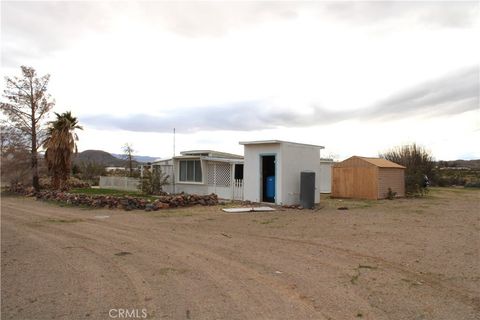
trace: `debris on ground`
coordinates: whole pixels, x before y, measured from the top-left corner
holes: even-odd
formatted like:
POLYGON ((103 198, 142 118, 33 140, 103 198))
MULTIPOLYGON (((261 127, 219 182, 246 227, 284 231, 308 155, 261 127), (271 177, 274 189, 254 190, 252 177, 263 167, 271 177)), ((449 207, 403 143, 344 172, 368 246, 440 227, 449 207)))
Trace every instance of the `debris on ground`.
POLYGON ((221 209, 225 212, 230 213, 243 213, 254 212, 258 212, 275 211, 275 209, 270 207, 249 207, 245 208, 241 207, 239 208, 227 208, 221 209))

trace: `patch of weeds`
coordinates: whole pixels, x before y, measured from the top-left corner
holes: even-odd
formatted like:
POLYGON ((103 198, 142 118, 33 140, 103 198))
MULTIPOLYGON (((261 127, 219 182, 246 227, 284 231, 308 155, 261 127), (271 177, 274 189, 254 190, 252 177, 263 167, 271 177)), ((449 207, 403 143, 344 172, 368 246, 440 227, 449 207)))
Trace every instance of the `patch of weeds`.
POLYGON ((280 218, 277 217, 276 217, 262 221, 258 222, 261 224, 269 224, 274 222, 280 218))
POLYGON ((360 274, 357 269, 357 273, 353 275, 352 276, 350 280, 350 281, 352 284, 356 284, 357 281, 360 275, 360 274))
POLYGON ((59 224, 66 223, 72 223, 83 222, 86 220, 80 219, 56 219, 50 218, 46 220, 46 222, 53 223, 61 223, 59 224))
POLYGON ((159 269, 158 274, 164 276, 172 273, 181 274, 185 273, 188 270, 184 269, 177 269, 169 267, 167 267, 159 269))
POLYGON ((2 188, 0 195, 2 197, 22 197, 24 196, 18 193, 12 192, 14 191, 7 190, 2 188))
POLYGON ((397 192, 394 192, 389 186, 387 194, 387 199, 390 200, 394 200, 397 194, 397 192))
POLYGON ((364 200, 366 201, 359 202, 355 204, 354 203, 354 208, 358 208, 360 209, 373 207, 374 203, 375 202, 368 200, 364 200))
POLYGON ((231 202, 228 202, 220 204, 220 207, 223 208, 235 208, 241 206, 242 206, 242 204, 238 202, 233 201, 229 201, 231 202))
POLYGON ((186 212, 169 210, 167 211, 161 212, 157 212, 151 215, 154 217, 162 218, 175 217, 188 217, 193 216, 193 214, 189 212, 186 212))
POLYGON ((147 195, 138 191, 128 191, 112 189, 96 188, 74 188, 76 189, 72 189, 68 192, 76 194, 95 195, 118 196, 122 197, 123 196, 128 196, 142 198, 146 199, 155 200, 156 198, 155 196, 147 195))
POLYGON ((360 312, 358 312, 356 316, 356 317, 360 317, 359 318, 363 317, 363 314, 360 312))
POLYGON ((40 200, 46 203, 64 208, 77 208, 85 210, 90 210, 99 209, 87 205, 81 204, 77 205, 70 203, 60 201, 50 200, 40 200))
POLYGON ((217 219, 212 218, 208 218, 204 220, 209 221, 213 221, 217 219))

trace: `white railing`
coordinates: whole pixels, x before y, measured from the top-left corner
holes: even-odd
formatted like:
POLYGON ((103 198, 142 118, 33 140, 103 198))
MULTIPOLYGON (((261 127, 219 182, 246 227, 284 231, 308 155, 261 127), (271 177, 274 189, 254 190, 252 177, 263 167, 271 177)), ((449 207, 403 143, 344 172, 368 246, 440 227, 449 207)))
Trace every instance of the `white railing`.
POLYGON ((243 179, 234 179, 233 188, 233 200, 243 200, 243 179))

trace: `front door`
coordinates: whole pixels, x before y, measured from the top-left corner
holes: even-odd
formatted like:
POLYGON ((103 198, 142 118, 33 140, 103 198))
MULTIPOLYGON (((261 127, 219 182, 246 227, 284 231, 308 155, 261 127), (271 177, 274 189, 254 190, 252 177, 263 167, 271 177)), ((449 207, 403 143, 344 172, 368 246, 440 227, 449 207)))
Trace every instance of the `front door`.
POLYGON ((261 158, 261 177, 262 175, 261 184, 261 188, 262 194, 261 201, 275 203, 276 191, 276 184, 275 159, 276 159, 275 155, 262 155, 261 158))

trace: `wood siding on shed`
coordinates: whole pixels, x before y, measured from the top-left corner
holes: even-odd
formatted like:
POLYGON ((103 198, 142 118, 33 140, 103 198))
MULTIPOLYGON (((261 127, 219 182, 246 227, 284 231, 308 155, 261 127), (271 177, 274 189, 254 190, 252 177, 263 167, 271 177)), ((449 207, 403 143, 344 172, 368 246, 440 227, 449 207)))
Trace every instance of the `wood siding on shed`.
POLYGON ((332 197, 343 198, 377 199, 378 193, 377 174, 378 168, 369 164, 364 165, 365 161, 362 161, 358 163, 357 162, 355 167, 346 167, 335 165, 332 169, 332 197))
POLYGON ((388 188, 391 188, 392 191, 397 193, 396 196, 399 197, 405 197, 405 186, 404 169, 388 168, 379 168, 379 174, 378 179, 379 183, 378 188, 378 198, 383 199, 387 197, 388 193, 388 188))

